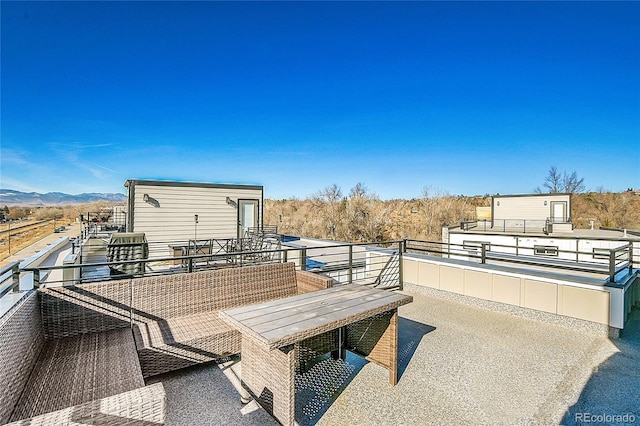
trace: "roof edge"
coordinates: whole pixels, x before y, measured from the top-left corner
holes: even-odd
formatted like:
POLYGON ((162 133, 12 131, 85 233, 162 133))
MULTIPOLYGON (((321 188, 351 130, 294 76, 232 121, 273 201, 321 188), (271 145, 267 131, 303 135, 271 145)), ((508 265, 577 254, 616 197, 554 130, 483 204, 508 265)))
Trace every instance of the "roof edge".
POLYGON ((263 191, 264 187, 260 185, 227 184, 217 183, 194 182, 182 181, 149 180, 129 179, 124 182, 124 187, 128 188, 137 185, 160 186, 187 187, 208 188, 235 189, 250 189, 263 191))

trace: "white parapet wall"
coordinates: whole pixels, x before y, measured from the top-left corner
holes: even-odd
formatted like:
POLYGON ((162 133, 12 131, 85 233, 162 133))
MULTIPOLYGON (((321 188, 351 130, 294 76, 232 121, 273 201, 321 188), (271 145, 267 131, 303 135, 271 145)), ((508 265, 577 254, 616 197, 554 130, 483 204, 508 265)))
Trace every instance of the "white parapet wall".
POLYGON ((499 267, 439 258, 430 256, 407 254, 403 256, 403 281, 408 284, 431 288, 472 297, 584 320, 606 325, 618 329, 624 328, 625 320, 631 306, 638 301, 638 279, 636 275, 620 285, 607 285, 605 281, 592 278, 576 279, 568 274, 564 280, 561 273, 548 273, 499 267))
MULTIPOLYGON (((30 257, 20 261, 19 269, 51 266, 61 264, 61 260, 66 256, 66 251, 71 249, 71 245, 68 237, 62 237, 57 240, 47 245, 44 249, 40 250, 30 257)), ((0 298, 0 316, 9 310, 17 301, 21 299, 25 292, 34 288, 34 277, 32 272, 25 272, 20 275, 19 291, 7 293, 4 297, 0 298)), ((52 279, 52 274, 47 271, 40 275, 40 281, 52 279)), ((10 274, 0 277, 0 286, 4 285, 6 280, 11 279, 10 274)))
MULTIPOLYGON (((69 237, 64 236, 60 238, 47 246, 30 257, 20 262, 20 269, 31 268, 61 265, 64 259, 71 251, 71 245, 69 237)), ((45 270, 40 276, 41 282, 48 280, 55 281, 60 281, 62 278, 62 271, 49 271, 45 270)), ((26 289, 33 288, 33 273, 29 272, 21 276, 21 289, 26 289)))

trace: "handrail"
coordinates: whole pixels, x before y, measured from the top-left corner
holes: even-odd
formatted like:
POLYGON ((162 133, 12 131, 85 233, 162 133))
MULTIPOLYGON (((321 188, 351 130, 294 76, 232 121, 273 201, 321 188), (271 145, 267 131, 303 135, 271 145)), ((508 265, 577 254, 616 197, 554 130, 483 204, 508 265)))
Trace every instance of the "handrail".
POLYGON ((114 265, 143 264, 144 268, 141 273, 129 274, 129 276, 141 276, 145 274, 170 273, 179 272, 175 268, 159 269, 153 270, 153 263, 182 264, 181 271, 191 272, 208 267, 242 265, 270 262, 284 262, 295 258, 302 269, 316 268, 307 264, 307 259, 312 258, 316 260, 327 259, 317 272, 345 270, 348 281, 352 283, 356 268, 362 268, 361 258, 355 258, 354 247, 374 247, 399 249, 401 253, 417 252, 442 257, 458 257, 464 260, 475 260, 480 263, 497 262, 518 265, 527 265, 584 272, 607 276, 610 282, 615 282, 615 275, 625 268, 633 269, 632 248, 630 243, 609 250, 608 261, 604 262, 580 260, 581 256, 593 256, 593 252, 554 248, 555 257, 534 256, 535 247, 514 246, 477 241, 477 246, 412 239, 401 240, 354 243, 324 244, 316 246, 300 247, 291 247, 283 246, 271 249, 245 250, 229 252, 196 253, 179 256, 167 256, 139 259, 26 268, 21 271, 33 272, 35 288, 40 285, 40 271, 82 268, 97 268, 114 265), (559 256, 567 253, 571 256, 559 256))
POLYGON ((608 282, 615 282, 615 276, 620 272, 628 267, 632 270, 633 260, 631 255, 632 251, 631 247, 632 247, 631 243, 627 243, 626 245, 620 246, 616 248, 609 249, 609 275, 608 282), (623 254, 627 254, 627 259, 620 262, 617 262, 621 255, 625 255, 623 254))
POLYGON ((2 289, 0 291, 0 298, 11 291, 15 292, 19 291, 20 277, 20 261, 15 261, 8 264, 0 269, 0 283, 4 283, 7 279, 9 274, 11 275, 11 282, 2 289))
POLYGON ((609 251, 609 258, 607 263, 587 262, 580 260, 580 255, 593 256, 592 252, 573 250, 553 249, 558 255, 562 253, 571 254, 575 260, 560 258, 526 255, 521 252, 526 251, 534 251, 536 247, 527 247, 480 242, 471 249, 468 244, 445 243, 441 242, 407 239, 406 250, 451 257, 460 256, 470 259, 477 259, 482 264, 493 261, 570 270, 597 274, 602 275, 606 273, 608 282, 615 282, 615 275, 626 268, 633 269, 632 243, 630 243, 611 249, 604 249, 609 251), (495 250, 497 248, 507 249, 505 251, 495 250), (419 243, 412 246, 411 242, 419 243), (428 243, 428 247, 423 246, 428 243))
POLYGON ((495 219, 487 219, 469 220, 461 221, 459 225, 460 229, 467 231, 474 228, 480 228, 483 232, 490 231, 504 233, 508 231, 511 232, 520 230, 524 233, 545 231, 547 224, 571 224, 571 218, 559 218, 549 217, 545 219, 525 219, 517 218, 495 219))
MULTIPOLYGON (((168 256, 127 260, 121 260, 109 262, 100 262, 64 265, 57 265, 38 267, 31 267, 23 268, 22 271, 27 272, 32 272, 34 276, 34 287, 39 287, 41 283, 40 280, 40 271, 66 270, 80 268, 95 268, 116 265, 141 264, 145 265, 145 272, 149 263, 165 263, 179 262, 186 266, 186 272, 193 272, 196 268, 198 262, 214 262, 217 260, 224 260, 226 265, 228 257, 239 259, 238 267, 246 264, 261 263, 261 261, 254 262, 244 260, 251 257, 262 259, 268 257, 272 259, 271 261, 285 261, 290 257, 288 252, 302 252, 301 257, 302 261, 300 265, 302 269, 307 269, 305 258, 310 256, 306 252, 316 250, 342 248, 357 246, 394 245, 401 248, 403 244, 403 240, 396 241, 332 244, 302 248, 287 248, 283 247, 269 250, 253 250, 235 251, 230 253, 198 254, 179 256, 168 256), (276 254, 283 255, 276 259, 276 254)), ((144 274, 127 274, 127 275, 136 277, 144 274)))

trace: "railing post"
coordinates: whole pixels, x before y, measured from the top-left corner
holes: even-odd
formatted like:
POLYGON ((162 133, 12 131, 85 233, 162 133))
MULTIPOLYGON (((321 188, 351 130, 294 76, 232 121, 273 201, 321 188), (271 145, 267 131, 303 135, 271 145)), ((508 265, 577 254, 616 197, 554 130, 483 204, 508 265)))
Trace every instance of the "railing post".
POLYGON ((33 286, 35 289, 39 288, 40 284, 40 271, 41 270, 37 269, 33 271, 33 286))
POLYGON ((284 263, 288 262, 288 252, 287 250, 283 250, 283 261, 284 263))
POLYGON ((610 250, 609 253, 609 282, 615 282, 615 261, 616 257, 615 252, 614 250, 610 250))
POLYGON ((486 243, 481 243, 481 263, 484 264, 486 263, 486 243))
POLYGON ((398 258, 399 264, 399 290, 403 290, 403 252, 402 247, 404 243, 405 247, 405 251, 406 249, 406 240, 402 241, 400 241, 399 246, 399 260, 398 258))
POLYGON ((306 248, 302 248, 301 251, 301 270, 306 271, 307 269, 307 253, 306 248))
POLYGON ((12 268, 12 280, 13 292, 19 292, 20 290, 19 286, 20 276, 19 262, 16 262, 12 268))
POLYGON ((187 270, 189 273, 193 272, 193 258, 189 257, 188 259, 187 266, 187 270))
POLYGON ((348 282, 350 285, 353 281, 353 245, 351 244, 349 245, 348 260, 348 282))
POLYGON ((631 242, 629 242, 628 256, 629 266, 629 271, 631 274, 631 272, 633 268, 633 243, 631 242))

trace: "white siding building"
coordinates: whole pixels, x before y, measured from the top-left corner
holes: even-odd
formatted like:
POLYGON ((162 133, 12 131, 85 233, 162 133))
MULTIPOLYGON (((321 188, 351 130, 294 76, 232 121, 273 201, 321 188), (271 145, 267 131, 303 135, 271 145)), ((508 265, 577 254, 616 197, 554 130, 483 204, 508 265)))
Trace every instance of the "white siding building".
POLYGON ((496 196, 492 197, 491 216, 491 227, 500 230, 535 230, 539 231, 543 229, 547 232, 570 232, 572 229, 570 216, 571 208, 571 194, 559 193, 552 194, 537 194, 496 196))
POLYGON ((190 240, 221 239, 241 237, 248 227, 261 227, 263 215, 263 186, 141 180, 128 180, 124 183, 127 190, 127 232, 145 233, 150 245, 151 257, 172 255, 169 245, 185 243, 190 240))
POLYGON ((571 194, 533 194, 527 195, 493 196, 491 208, 491 218, 463 223, 462 226, 444 227, 443 232, 443 242, 449 245, 453 258, 468 259, 470 255, 478 255, 483 242, 487 251, 512 254, 522 256, 533 256, 538 258, 561 259, 578 262, 605 264, 609 263, 609 250, 631 243, 633 247, 634 264, 640 262, 640 237, 637 233, 620 230, 588 229, 574 229, 571 220, 571 194))

